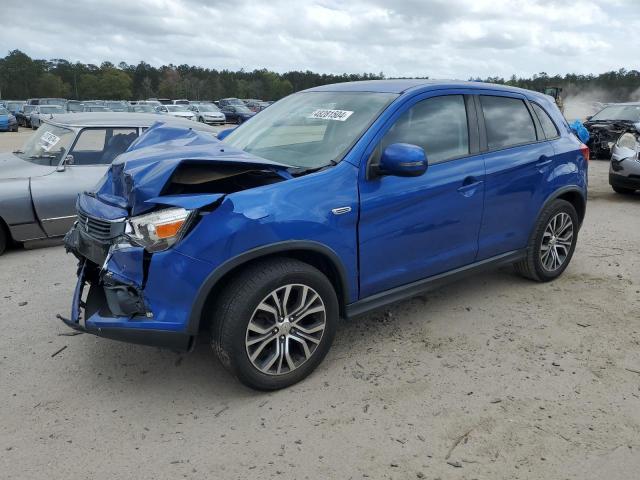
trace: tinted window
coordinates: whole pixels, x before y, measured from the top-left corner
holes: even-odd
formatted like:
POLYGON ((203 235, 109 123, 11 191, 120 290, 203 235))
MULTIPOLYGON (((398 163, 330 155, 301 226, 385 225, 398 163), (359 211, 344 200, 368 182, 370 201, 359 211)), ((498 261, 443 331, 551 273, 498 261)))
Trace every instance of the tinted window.
POLYGON ((429 163, 436 163, 469 154, 469 142, 466 110, 463 95, 450 95, 431 98, 418 103, 404 113, 387 133, 382 141, 382 149, 393 143, 407 143, 420 146, 425 150, 429 163))
POLYGON ((544 109, 536 103, 531 104, 539 120, 546 138, 549 139, 558 137, 559 133, 554 123, 550 117, 544 109))
POLYGON ((480 96, 485 122, 489 150, 504 148, 510 146, 537 141, 534 123, 525 104, 522 100, 507 97, 487 96, 480 96))

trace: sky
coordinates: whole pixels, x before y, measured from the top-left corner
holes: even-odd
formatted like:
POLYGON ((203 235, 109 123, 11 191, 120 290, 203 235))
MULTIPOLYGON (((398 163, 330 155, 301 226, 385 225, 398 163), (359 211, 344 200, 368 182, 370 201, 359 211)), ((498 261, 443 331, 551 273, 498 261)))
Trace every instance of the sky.
POLYGON ((249 70, 264 68, 275 71, 308 70, 323 73, 383 73, 388 77, 468 78, 513 75, 527 77, 539 72, 556 73, 598 73, 621 68, 640 69, 640 0, 350 0, 346 1, 326 0, 85 0, 74 2, 67 0, 0 0, 0 57, 17 48, 34 58, 61 58, 100 65, 103 61, 137 63, 142 60, 155 66, 166 64, 186 64, 218 69, 249 70))

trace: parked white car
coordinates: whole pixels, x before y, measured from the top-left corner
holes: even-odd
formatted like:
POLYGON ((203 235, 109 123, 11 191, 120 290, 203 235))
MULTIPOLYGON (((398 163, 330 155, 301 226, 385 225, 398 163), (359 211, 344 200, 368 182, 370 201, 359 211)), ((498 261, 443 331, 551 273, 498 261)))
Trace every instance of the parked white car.
POLYGON ((181 105, 161 105, 156 107, 156 111, 162 114, 165 114, 180 118, 196 121, 196 115, 187 108, 187 106, 181 105))

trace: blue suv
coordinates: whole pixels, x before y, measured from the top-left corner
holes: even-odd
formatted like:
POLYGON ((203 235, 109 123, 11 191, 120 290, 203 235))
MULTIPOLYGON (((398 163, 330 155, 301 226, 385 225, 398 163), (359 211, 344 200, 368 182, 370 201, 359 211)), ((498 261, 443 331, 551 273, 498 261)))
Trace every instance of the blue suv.
POLYGON ((448 81, 392 80, 326 85, 290 95, 234 130, 221 132, 217 139, 200 132, 156 124, 119 156, 94 191, 83 193, 77 200, 78 220, 64 242, 79 259, 78 278, 70 318, 60 318, 72 328, 115 339, 187 350, 192 349, 197 337, 207 337, 223 364, 246 385, 265 390, 287 387, 310 374, 328 352, 339 321, 406 298, 460 276, 508 263, 524 276, 540 282, 557 278, 570 263, 586 208, 588 148, 577 139, 550 96, 500 85, 448 81))

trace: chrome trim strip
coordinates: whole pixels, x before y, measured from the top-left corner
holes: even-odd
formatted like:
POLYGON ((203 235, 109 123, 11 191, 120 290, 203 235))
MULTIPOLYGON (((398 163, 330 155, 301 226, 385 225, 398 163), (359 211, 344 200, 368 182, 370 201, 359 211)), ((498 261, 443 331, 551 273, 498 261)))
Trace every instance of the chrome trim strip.
POLYGON ((72 219, 77 217, 77 215, 70 215, 72 216, 54 217, 40 220, 42 221, 40 222, 48 222, 62 220, 68 219, 72 219))

